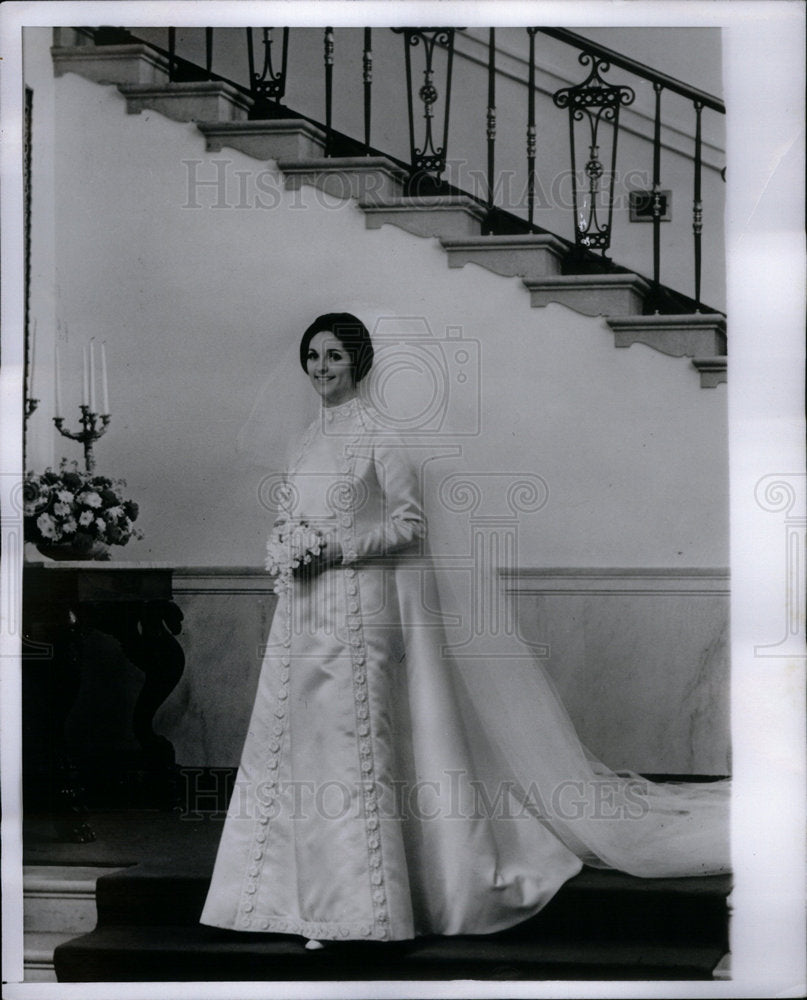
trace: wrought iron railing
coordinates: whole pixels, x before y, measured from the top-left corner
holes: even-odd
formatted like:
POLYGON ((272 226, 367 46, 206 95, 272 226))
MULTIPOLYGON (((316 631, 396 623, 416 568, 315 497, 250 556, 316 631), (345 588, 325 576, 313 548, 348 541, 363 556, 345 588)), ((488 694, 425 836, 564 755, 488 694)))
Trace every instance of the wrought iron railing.
MULTIPOLYGON (((572 235, 564 238, 569 247, 566 270, 622 270, 607 257, 613 242, 614 189, 621 110, 633 104, 639 84, 652 87, 652 175, 639 208, 652 225, 652 295, 648 301, 650 311, 712 311, 702 304, 703 227, 703 112, 725 115, 725 105, 717 98, 566 29, 533 27, 524 28, 528 49, 526 73, 526 189, 521 204, 496 202, 501 170, 497 170, 497 48, 495 27, 487 30, 486 51, 487 104, 478 120, 485 123, 485 175, 481 190, 468 191, 448 174, 452 83, 456 37, 465 30, 451 27, 351 29, 362 40, 360 53, 353 45, 353 66, 338 65, 342 78, 355 82, 344 88, 361 108, 361 121, 354 115, 351 129, 339 129, 334 125, 335 77, 339 56, 334 29, 261 28, 235 29, 181 29, 181 39, 176 28, 137 31, 137 37, 126 29, 94 28, 95 44, 140 40, 161 52, 167 60, 170 81, 224 80, 252 98, 250 118, 303 117, 326 131, 326 155, 387 155, 409 170, 408 194, 464 191, 488 209, 483 232, 547 232, 536 223, 538 130, 536 118, 536 38, 540 33, 574 49, 586 75, 582 82, 553 91, 554 106, 567 112, 570 156, 572 235), (662 182, 662 98, 667 92, 690 103, 694 119, 692 154, 692 297, 662 286, 662 225, 667 207, 662 182), (405 76, 409 150, 404 154, 400 135, 397 150, 376 148, 372 140, 379 123, 373 121, 374 45, 381 37, 387 62, 391 61, 390 35, 399 35, 403 43, 403 68, 399 60, 382 82, 393 91, 401 91, 400 70, 405 76), (294 41, 289 35, 322 30, 323 104, 319 113, 312 106, 289 108, 285 103, 294 74, 290 70, 294 41), (610 80, 613 67, 632 74, 634 86, 610 80), (234 40, 235 31, 243 32, 241 57, 234 40), (214 42, 227 51, 226 59, 214 49, 214 42)), ((541 136, 555 135, 547 122, 541 122, 541 136)))

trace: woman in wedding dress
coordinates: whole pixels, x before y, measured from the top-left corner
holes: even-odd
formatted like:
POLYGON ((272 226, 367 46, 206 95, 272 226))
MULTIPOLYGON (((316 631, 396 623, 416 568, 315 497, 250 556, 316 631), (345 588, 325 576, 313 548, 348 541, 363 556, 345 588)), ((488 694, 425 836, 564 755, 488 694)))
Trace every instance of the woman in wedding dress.
POLYGON ((391 941, 422 935, 490 933, 513 925, 538 912, 585 863, 647 877, 710 874, 729 869, 727 787, 651 784, 634 775, 616 775, 586 752, 542 669, 527 650, 502 638, 501 660, 463 659, 446 640, 457 598, 429 556, 427 537, 442 518, 424 515, 423 482, 408 441, 385 422, 359 391, 373 363, 373 345, 364 323, 349 313, 319 316, 302 337, 299 360, 321 403, 319 414, 300 439, 278 497, 280 538, 301 524, 315 541, 299 565, 280 575, 279 596, 234 790, 201 922, 241 931, 298 934, 315 943, 353 939, 391 941))

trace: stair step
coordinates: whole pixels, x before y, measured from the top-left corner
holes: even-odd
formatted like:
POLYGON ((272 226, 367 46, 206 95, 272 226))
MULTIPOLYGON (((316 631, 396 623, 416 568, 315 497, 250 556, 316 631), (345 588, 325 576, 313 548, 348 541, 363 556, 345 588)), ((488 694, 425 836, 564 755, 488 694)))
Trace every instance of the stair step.
POLYGON ((126 97, 128 114, 137 114, 147 110, 153 110, 173 120, 183 122, 214 122, 246 120, 252 101, 238 89, 221 81, 190 81, 160 85, 144 84, 119 84, 118 89, 126 97))
POLYGON ((313 953, 306 951, 300 938, 275 935, 239 934, 204 926, 157 926, 149 925, 106 927, 61 945, 55 953, 55 967, 60 982, 98 981, 379 980, 457 979, 518 980, 545 979, 709 979, 726 951, 716 946, 618 943, 526 942, 474 937, 428 938, 388 943, 343 942, 313 953))
POLYGON ((700 373, 701 388, 712 388, 727 382, 727 357, 721 357, 694 358, 691 363, 700 373))
POLYGON ((24 932, 47 932, 70 933, 74 936, 89 931, 95 926, 97 917, 95 890, 97 879, 118 869, 105 867, 43 865, 39 866, 23 866, 24 932))
POLYGON ((168 81, 168 62, 166 58, 142 43, 99 46, 55 46, 51 48, 55 76, 59 77, 68 72, 73 72, 99 84, 162 84, 168 81))
POLYGON ((321 157, 326 145, 326 133, 304 119, 283 118, 285 119, 212 122, 197 122, 197 128, 205 135, 207 152, 217 152, 227 145, 259 160, 304 160, 321 157))
MULTIPOLYGON (((545 909, 532 918, 502 933, 504 937, 531 941, 562 938, 577 941, 645 941, 706 944, 727 951, 727 897, 732 885, 729 876, 668 879, 640 879, 617 872, 586 869, 565 885, 545 909)), ((97 884, 98 924, 104 927, 119 925, 150 925, 158 914, 161 922, 181 926, 197 925, 210 881, 206 874, 134 867, 100 878, 97 884)))
POLYGON ((459 238, 479 235, 486 212, 484 207, 469 197, 436 195, 432 196, 402 197, 390 199, 383 203, 359 201, 359 205, 366 214, 366 227, 375 230, 386 224, 395 225, 413 234, 424 237, 459 238))
POLYGON ((632 273, 559 275, 535 279, 524 279, 524 284, 529 288, 532 307, 543 307, 552 303, 562 304, 587 316, 629 316, 641 314, 645 297, 650 293, 650 283, 640 276, 632 273))
MULTIPOLYGON (((691 314, 612 317, 607 318, 608 326, 615 332, 615 347, 628 347, 636 343, 642 343, 673 357, 712 358, 726 354, 726 318, 719 314, 695 313, 691 314)), ((703 368, 698 370, 705 370, 708 364, 706 360, 703 368)), ((725 373, 725 357, 722 369, 725 373)))
POLYGON ((25 932, 24 941, 23 959, 24 965, 24 981, 29 982, 57 982, 54 966, 54 952, 57 947, 76 937, 75 932, 35 931, 37 932, 25 932))
POLYGON ((536 279, 560 273, 562 258, 567 250, 566 244, 550 234, 531 235, 496 235, 480 236, 463 239, 441 239, 442 245, 447 252, 449 267, 458 268, 470 263, 478 264, 498 274, 506 276, 517 276, 536 279))
POLYGON ((285 186, 290 189, 297 189, 304 184, 312 185, 337 198, 345 199, 354 198, 360 200, 363 208, 372 205, 382 206, 401 195, 409 172, 386 157, 335 157, 294 160, 280 159, 277 165, 285 176, 285 186))

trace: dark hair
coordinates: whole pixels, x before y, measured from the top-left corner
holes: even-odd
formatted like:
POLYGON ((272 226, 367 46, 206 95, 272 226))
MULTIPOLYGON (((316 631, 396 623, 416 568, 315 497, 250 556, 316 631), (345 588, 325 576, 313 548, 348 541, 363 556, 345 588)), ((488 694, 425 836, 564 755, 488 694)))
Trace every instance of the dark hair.
POLYGON ((350 358, 355 383, 360 382, 371 368, 373 362, 374 352, 369 332, 363 323, 353 314, 342 312, 322 314, 308 327, 303 335, 300 346, 300 364, 307 373, 307 355, 310 342, 315 335, 321 332, 330 332, 338 339, 350 358))

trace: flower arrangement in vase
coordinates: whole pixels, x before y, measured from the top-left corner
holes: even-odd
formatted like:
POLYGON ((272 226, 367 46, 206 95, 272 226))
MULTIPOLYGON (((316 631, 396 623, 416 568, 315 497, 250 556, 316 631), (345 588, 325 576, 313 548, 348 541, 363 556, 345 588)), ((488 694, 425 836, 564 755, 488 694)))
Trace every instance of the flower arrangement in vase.
POLYGON ((124 497, 122 490, 126 481, 80 471, 76 462, 70 466, 64 458, 58 471, 48 468, 42 474, 26 473, 23 483, 25 541, 34 542, 42 554, 54 559, 110 559, 108 545, 124 545, 133 538, 143 538, 142 532, 134 526, 139 510, 137 503, 124 497))

